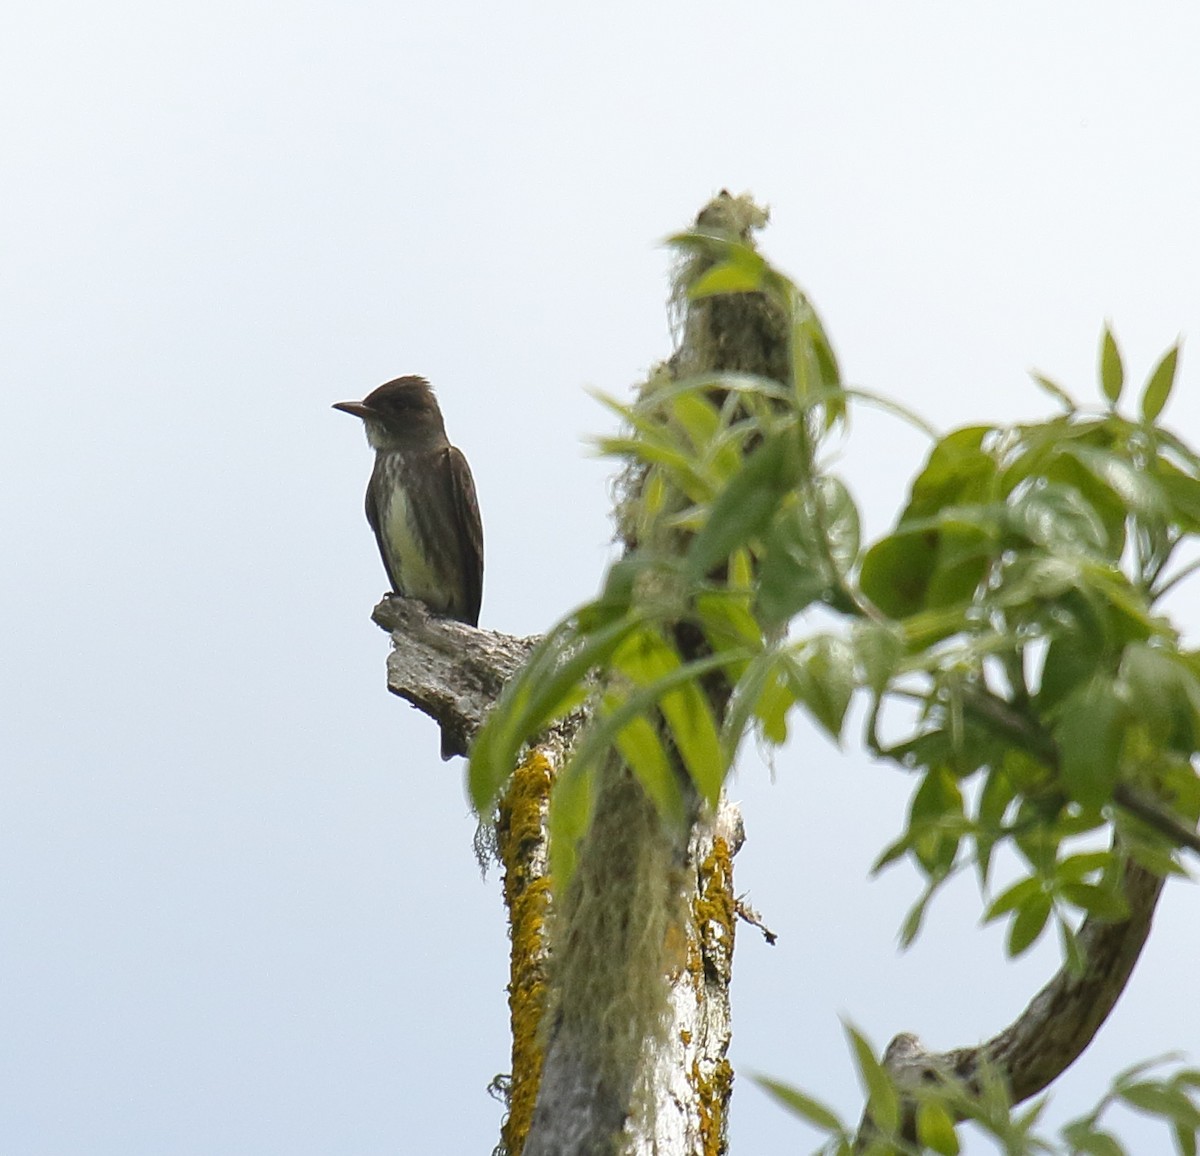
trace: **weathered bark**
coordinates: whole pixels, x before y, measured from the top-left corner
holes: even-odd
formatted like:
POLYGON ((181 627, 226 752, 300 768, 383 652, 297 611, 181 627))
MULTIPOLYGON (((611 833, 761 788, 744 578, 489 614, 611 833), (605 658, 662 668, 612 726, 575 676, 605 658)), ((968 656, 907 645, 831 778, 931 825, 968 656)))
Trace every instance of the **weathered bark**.
MULTIPOLYGON (((618 1150, 639 1156, 712 1155, 725 1151, 727 1111, 733 1073, 726 1056, 731 1034, 729 995, 734 937, 735 904, 732 889, 732 859, 743 841, 739 811, 725 801, 715 818, 703 818, 694 825, 682 870, 657 858, 653 834, 630 839, 628 831, 617 834, 606 822, 657 824, 651 803, 637 820, 628 802, 609 794, 610 809, 598 804, 594 830, 598 839, 615 838, 623 848, 637 845, 684 899, 665 925, 646 920, 635 892, 648 887, 646 874, 622 852, 607 857, 590 903, 604 904, 613 953, 626 967, 595 960, 600 975, 581 976, 563 967, 547 1038, 543 1077, 523 1156, 607 1156, 618 1150), (647 998, 644 959, 665 969, 669 986, 662 1009, 662 1021, 647 1041, 635 1034, 641 1021, 637 1004, 647 998), (625 1055, 635 1062, 615 1067, 607 1062, 609 1049, 595 1046, 595 1033, 630 1032, 625 1055), (619 1023, 590 1014, 599 1006, 617 1012, 619 1023), (612 890, 630 889, 614 902, 612 890)), ((567 920, 566 937, 579 926, 567 920)), ((637 786, 627 781, 613 790, 637 786)))
MULTIPOLYGON (((546 826, 550 793, 556 771, 566 762, 583 719, 574 715, 532 744, 499 804, 496 829, 496 852, 504 868, 504 896, 510 919, 511 951, 509 997, 512 1034, 512 1071, 507 1083, 508 1112, 502 1130, 502 1148, 512 1156, 539 1150, 525 1145, 539 1096, 548 1124, 538 1142, 545 1153, 587 1152, 586 1138, 621 1135, 626 1126, 627 1106, 590 1094, 576 1064, 553 1062, 554 1084, 540 1094, 547 1031, 545 1025, 552 890, 548 869, 546 826)), ((740 814, 725 802, 715 819, 700 824, 692 837, 684 870, 688 915, 671 950, 678 962, 672 973, 666 1021, 650 1078, 655 1104, 624 1138, 631 1153, 660 1156, 723 1152, 732 1071, 726 1058, 731 1027, 729 996, 733 942, 732 858, 743 842, 740 814)), ((388 687, 469 744, 504 686, 526 660, 537 638, 518 638, 434 617, 419 603, 389 595, 374 610, 374 621, 392 633, 393 649, 388 661, 388 687)))
POLYGON ((689 847, 689 883, 693 890, 685 967, 672 987, 670 998, 670 1031, 666 1033, 656 1057, 652 1084, 658 1091, 652 1128, 630 1147, 635 1156, 657 1156, 662 1153, 716 1153, 725 1150, 728 1103, 734 1075, 726 1055, 732 1029, 729 998, 737 907, 733 900, 732 861, 744 839, 740 810, 723 800, 716 819, 698 824, 689 847))

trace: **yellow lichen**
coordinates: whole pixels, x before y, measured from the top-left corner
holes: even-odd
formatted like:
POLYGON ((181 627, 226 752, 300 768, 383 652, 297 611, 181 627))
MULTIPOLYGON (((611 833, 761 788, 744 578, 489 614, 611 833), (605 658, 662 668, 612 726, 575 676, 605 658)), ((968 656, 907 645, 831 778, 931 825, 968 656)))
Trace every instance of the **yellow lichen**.
MULTIPOLYGON (((735 919, 731 852, 726 840, 717 837, 700 867, 698 892, 693 904, 696 932, 694 949, 689 960, 689 970, 697 986, 703 985, 711 974, 723 986, 727 984, 733 946, 735 919)), ((733 1079, 733 1069, 727 1059, 723 1057, 704 1072, 697 1060, 692 1065, 692 1082, 696 1095, 703 1156, 721 1156, 727 1149, 727 1114, 733 1079)))
POLYGON ((696 919, 702 925, 712 923, 718 925, 732 938, 735 914, 735 902, 732 890, 733 865, 729 847, 725 839, 716 837, 712 848, 700 867, 700 893, 695 904, 696 919))
POLYGON ((692 905, 697 932, 697 942, 688 966, 698 981, 702 981, 706 955, 710 967, 716 964, 723 970, 727 969, 733 948, 736 911, 733 890, 733 871, 732 856, 727 841, 719 837, 714 839, 712 848, 700 866, 698 894, 692 905), (724 962, 714 956, 714 950, 718 948, 724 962))
POLYGON ((706 1080, 702 1074, 698 1063, 693 1063, 692 1080, 697 1093, 702 1156, 723 1156, 727 1149, 727 1108, 731 1094, 734 1075, 732 1065, 723 1057, 713 1068, 706 1080))
POLYGON ((543 1061, 539 1030, 545 1005, 546 983, 546 955, 545 924, 551 902, 551 883, 545 871, 545 820, 554 771, 546 758, 536 751, 517 769, 499 806, 497 832, 500 855, 505 871, 503 887, 509 914, 511 942, 509 1000, 512 1040, 512 1069, 507 1116, 501 1130, 502 1145, 509 1156, 520 1156, 531 1124, 543 1061))

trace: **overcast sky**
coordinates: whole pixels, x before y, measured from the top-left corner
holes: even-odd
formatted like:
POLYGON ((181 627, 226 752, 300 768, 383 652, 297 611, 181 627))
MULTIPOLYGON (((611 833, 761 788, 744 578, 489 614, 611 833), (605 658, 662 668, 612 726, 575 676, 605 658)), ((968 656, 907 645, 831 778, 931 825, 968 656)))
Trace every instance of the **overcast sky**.
MULTIPOLYGON (((4 419, 0 426, 0 606, 0 1144, 6 1156, 304 1156, 490 1152, 502 1112, 484 1089, 507 1066, 506 936, 496 877, 480 882, 460 763, 440 763, 436 727, 384 690, 387 638, 368 619, 386 583, 360 504, 371 458, 359 425, 328 407, 404 372, 428 375, 476 476, 487 538, 483 626, 536 633, 594 591, 609 552, 609 466, 591 456, 585 439, 612 427, 585 387, 622 394, 668 349, 665 237, 722 187, 751 191, 774 211, 763 247, 817 302, 850 380, 898 396, 944 428, 966 420, 1036 418, 1048 408, 1026 375, 1034 366, 1090 399, 1100 326, 1110 317, 1138 379, 1178 334, 1200 329, 1200 15, 1189 3, 484 3, 9 2, 0 47, 0 286, 4 419)), ((743 928, 735 962, 735 1065, 797 1082, 855 1117, 861 1103, 837 1017, 848 1016, 877 1042, 911 1029, 939 1049, 978 1041, 1008 1022, 1055 966, 1054 947, 1007 965, 999 929, 980 930, 970 881, 935 908, 918 947, 899 956, 895 930, 919 883, 905 866, 869 883, 870 860, 899 829, 909 784, 898 770, 872 767, 853 741, 842 754, 802 723, 771 776, 751 757, 736 778, 749 834, 736 879, 781 938, 774 949, 743 928)), ((1124 1001, 1055 1094, 1056 1119, 1091 1105, 1118 1066, 1178 1047, 1200 1060, 1197 893, 1174 881, 1124 1001)), ((888 419, 858 418, 842 467, 875 534, 887 527, 924 446, 888 419)), ((809 1135, 740 1078, 732 1107, 734 1153, 800 1151, 809 1135)), ((1200 380, 1188 349, 1167 421, 1200 439, 1200 380)), ((1137 1152, 1166 1151, 1166 1134, 1126 1118, 1137 1152)), ((1178 609, 1200 626, 1194 593, 1178 609)))

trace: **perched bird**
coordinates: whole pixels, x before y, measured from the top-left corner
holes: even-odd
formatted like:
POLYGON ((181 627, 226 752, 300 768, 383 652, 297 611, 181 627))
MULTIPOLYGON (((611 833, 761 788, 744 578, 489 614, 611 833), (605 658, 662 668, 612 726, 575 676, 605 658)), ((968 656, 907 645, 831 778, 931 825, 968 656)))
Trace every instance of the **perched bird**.
MULTIPOLYGON (((448 441, 439 405, 429 383, 420 376, 404 376, 383 384, 360 401, 339 402, 332 407, 363 419, 368 441, 377 454, 366 494, 366 517, 375 535, 385 569, 395 593, 423 602, 433 613, 475 626, 479 617, 482 595, 483 558, 482 525, 472 476, 464 455, 448 441)), ((443 732, 443 757, 447 757, 448 736, 443 732)))

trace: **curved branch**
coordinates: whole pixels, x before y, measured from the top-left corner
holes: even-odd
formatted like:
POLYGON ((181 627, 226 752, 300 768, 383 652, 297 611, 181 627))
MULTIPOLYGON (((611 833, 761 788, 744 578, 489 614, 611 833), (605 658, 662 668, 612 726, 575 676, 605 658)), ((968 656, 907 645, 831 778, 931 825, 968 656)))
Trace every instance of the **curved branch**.
POLYGON ((1014 1104, 1041 1092, 1081 1054, 1115 1006, 1130 977, 1150 931, 1154 911, 1162 890, 1164 879, 1143 867, 1130 863, 1125 868, 1125 894, 1131 912, 1127 919, 1119 923, 1105 923, 1093 918, 1086 920, 1079 934, 1079 945, 1084 962, 1083 973, 1075 976, 1065 964, 1012 1025, 981 1046, 954 1052, 954 1071, 970 1080, 984 1063, 1005 1074, 1014 1104))
MULTIPOLYGON (((892 1040, 883 1057, 883 1065, 903 1092, 946 1081, 960 1084, 972 1092, 979 1092, 985 1070, 996 1074, 1006 1083, 1013 1105, 1035 1095, 1057 1078, 1085 1049, 1116 1004, 1125 987, 1148 936, 1154 911, 1165 880, 1146 869, 1127 861, 1124 882, 1130 917, 1116 924, 1088 917, 1077 937, 1084 964, 1082 973, 1074 973, 1065 963, 1014 1022, 984 1044, 938 1053, 927 1051, 917 1036, 905 1032, 892 1040)), ((915 1105, 911 1100, 905 1107, 904 1133, 911 1138, 915 1105)), ((870 1132, 868 1120, 860 1130, 860 1145, 870 1132)))

